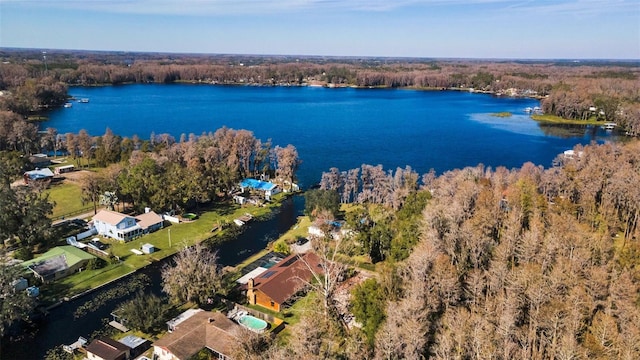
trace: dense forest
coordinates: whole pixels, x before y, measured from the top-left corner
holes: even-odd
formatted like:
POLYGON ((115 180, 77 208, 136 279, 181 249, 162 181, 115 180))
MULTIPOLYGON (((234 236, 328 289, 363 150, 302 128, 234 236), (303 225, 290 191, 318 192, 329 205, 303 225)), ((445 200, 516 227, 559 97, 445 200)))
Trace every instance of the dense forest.
POLYGON ((368 166, 343 172, 333 169, 323 176, 323 188, 315 195, 316 216, 331 216, 323 205, 333 202, 321 192, 334 192, 333 201, 346 201, 357 207, 358 233, 345 242, 353 241, 350 246, 333 239, 335 250, 347 254, 355 248, 372 251, 370 239, 389 241, 370 254, 373 261, 380 261, 377 274, 357 286, 351 294, 351 310, 363 327, 348 330, 336 318, 321 312, 305 315, 287 346, 273 346, 268 353, 274 359, 296 356, 307 359, 339 358, 360 359, 480 359, 636 359, 640 357, 640 253, 638 219, 640 212, 640 143, 623 145, 607 144, 575 148, 578 157, 558 157, 556 166, 546 169, 529 163, 518 169, 474 167, 451 171, 439 176, 425 175, 420 187, 416 175, 408 168, 386 173, 381 167, 368 166), (382 248, 389 255, 375 257, 382 248))
POLYGON ((411 87, 423 89, 472 89, 502 96, 528 96, 540 98, 545 113, 569 119, 582 119, 595 118, 619 123, 632 135, 640 134, 640 64, 632 61, 607 62, 603 61, 499 61, 392 58, 350 58, 271 56, 191 55, 172 54, 59 51, 40 52, 36 50, 2 49, 0 53, 0 92, 0 109, 27 116, 64 103, 68 86, 114 85, 132 83, 166 83, 181 82, 215 84, 276 85, 293 86, 312 84, 322 84, 331 86, 386 87, 411 87))

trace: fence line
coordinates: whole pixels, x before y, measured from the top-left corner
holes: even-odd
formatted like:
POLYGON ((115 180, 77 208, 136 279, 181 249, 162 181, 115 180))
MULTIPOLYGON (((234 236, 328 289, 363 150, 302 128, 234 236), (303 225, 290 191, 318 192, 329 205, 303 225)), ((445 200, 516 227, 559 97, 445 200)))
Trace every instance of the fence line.
POLYGON ((66 218, 67 217, 68 217, 80 214, 93 210, 93 206, 88 206, 90 207, 83 208, 67 213, 60 215, 54 218, 54 220, 61 220, 66 218))

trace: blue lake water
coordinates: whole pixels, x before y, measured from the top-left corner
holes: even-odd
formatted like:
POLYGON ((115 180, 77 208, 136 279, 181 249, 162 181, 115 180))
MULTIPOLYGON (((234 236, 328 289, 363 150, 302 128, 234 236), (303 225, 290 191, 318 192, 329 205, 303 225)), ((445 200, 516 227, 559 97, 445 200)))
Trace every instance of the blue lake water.
POLYGON ((91 135, 102 135, 108 126, 116 135, 129 136, 136 134, 145 140, 150 134, 171 133, 178 141, 181 134, 211 132, 223 126, 251 131, 262 140, 272 139, 274 145, 294 144, 303 162, 297 175, 304 187, 318 182, 322 172, 333 166, 345 170, 367 164, 382 164, 387 170, 409 165, 421 174, 433 168, 439 173, 451 169, 478 165, 517 167, 528 161, 548 167, 556 155, 578 144, 605 141, 612 136, 597 127, 541 127, 523 112, 526 107, 540 106, 535 99, 498 98, 490 95, 453 91, 429 91, 386 89, 360 89, 344 88, 223 86, 178 84, 166 85, 153 84, 106 87, 74 87, 68 92, 78 98, 90 98, 90 103, 74 103, 73 107, 57 109, 41 127, 56 127, 60 133, 75 132, 85 128, 91 135), (489 114, 510 111, 514 116, 501 118, 489 114))

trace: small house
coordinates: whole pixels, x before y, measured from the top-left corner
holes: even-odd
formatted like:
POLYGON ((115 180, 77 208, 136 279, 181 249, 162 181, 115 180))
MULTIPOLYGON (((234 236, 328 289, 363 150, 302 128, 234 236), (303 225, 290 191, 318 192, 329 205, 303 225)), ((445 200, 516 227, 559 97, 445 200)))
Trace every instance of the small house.
POLYGON ((254 278, 249 279, 247 283, 247 294, 248 302, 253 305, 258 305, 274 311, 281 311, 284 305, 290 302, 296 294, 303 290, 309 282, 313 279, 314 273, 320 274, 323 272, 320 263, 320 259, 313 253, 306 253, 303 255, 294 254, 287 257, 280 262, 254 278))
POLYGON ((263 194, 266 200, 270 200, 271 196, 272 196, 280 192, 279 185, 269 182, 250 178, 246 178, 240 183, 241 191, 244 193, 245 189, 257 191, 263 194))
POLYGON ((51 161, 46 154, 35 154, 29 157, 29 162, 34 166, 37 168, 43 168, 48 166, 51 165, 51 161))
POLYGON ((139 227, 141 228, 143 233, 146 234, 162 229, 164 224, 164 218, 148 208, 145 208, 145 213, 137 216, 135 218, 139 227))
POLYGON ((87 264, 92 259, 96 257, 74 246, 66 245, 53 248, 37 258, 23 262, 22 266, 33 272, 35 276, 39 278, 44 282, 52 281, 69 275, 79 270, 87 264))
POLYGON ((233 321, 220 312, 197 311, 192 313, 189 317, 174 325, 173 330, 152 344, 154 348, 153 355, 153 359, 164 360, 185 360, 191 358, 205 347, 214 353, 213 359, 228 360, 233 352, 239 341, 241 327, 233 321))
POLYGON ((92 341, 86 348, 87 354, 87 358, 90 360, 126 360, 130 359, 130 354, 131 348, 125 344, 104 336, 92 341))
POLYGON ((33 181, 41 181, 48 180, 52 179, 54 175, 52 171, 48 168, 43 168, 41 169, 37 168, 34 170, 25 172, 23 176, 25 184, 28 184, 33 181))
POLYGON ((130 354, 131 358, 137 357, 143 353, 150 348, 150 341, 140 337, 133 335, 128 335, 117 341, 127 346, 131 349, 130 354))

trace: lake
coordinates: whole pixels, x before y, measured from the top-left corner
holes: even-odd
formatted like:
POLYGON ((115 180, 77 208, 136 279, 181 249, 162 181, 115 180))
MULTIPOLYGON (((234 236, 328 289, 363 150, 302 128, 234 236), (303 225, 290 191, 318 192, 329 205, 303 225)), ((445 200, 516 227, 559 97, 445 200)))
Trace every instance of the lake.
MULTIPOLYGON (((366 164, 382 164, 388 169, 409 165, 421 173, 434 169, 439 172, 483 163, 492 166, 518 167, 528 160, 548 167, 557 154, 579 143, 602 142, 616 137, 598 128, 569 126, 540 126, 523 112, 525 108, 539 105, 538 101, 530 99, 497 98, 487 95, 453 91, 433 92, 410 90, 370 89, 346 89, 222 86, 177 84, 173 85, 131 85, 116 87, 70 88, 70 94, 78 98, 90 98, 90 103, 73 103, 73 107, 57 109, 50 114, 50 120, 42 124, 42 128, 55 127, 60 133, 77 132, 83 128, 93 135, 102 135, 106 127, 123 136, 137 135, 147 139, 151 133, 170 133, 179 139, 180 134, 210 132, 222 126, 253 131, 261 140, 272 139, 275 145, 295 144, 303 163, 298 173, 301 184, 306 186, 319 182, 321 172, 335 166, 343 170, 366 164), (514 115, 507 118, 494 117, 489 114, 509 111, 514 115)), ((109 288, 108 287, 54 309, 38 331, 17 342, 5 343, 0 359, 41 358, 50 347, 74 341, 79 336, 88 336, 98 328, 117 304, 129 297, 111 301, 80 319, 72 318, 76 307, 109 288)), ((294 225, 304 206, 303 197, 295 197, 288 201, 269 220, 251 222, 236 240, 222 244, 219 248, 220 262, 224 265, 233 265, 263 248, 294 225)), ((153 280, 147 291, 159 293, 160 263, 143 270, 153 280)))
POLYGON ((480 163, 490 166, 519 167, 527 161, 549 167, 556 155, 578 144, 606 141, 614 136, 597 127, 563 126, 540 126, 524 112, 524 108, 539 106, 539 101, 525 98, 509 98, 459 91, 429 91, 394 89, 364 89, 342 88, 226 86, 190 84, 151 84, 97 87, 71 87, 68 93, 77 98, 90 98, 90 103, 74 102, 72 107, 56 109, 50 113, 50 120, 42 124, 40 128, 55 127, 60 133, 75 132, 85 128, 91 135, 102 135, 108 126, 114 133, 124 136, 137 135, 145 140, 152 134, 170 133, 179 140, 181 134, 212 132, 223 126, 249 130, 262 140, 272 139, 274 145, 294 144, 303 162, 298 172, 298 180, 303 187, 319 182, 321 173, 334 166, 342 170, 359 167, 363 164, 382 164, 387 170, 408 165, 422 174, 433 168, 439 173, 480 163), (490 115, 498 112, 511 112, 513 116, 503 118, 490 115))

